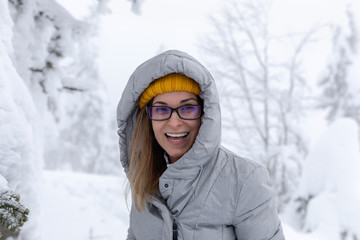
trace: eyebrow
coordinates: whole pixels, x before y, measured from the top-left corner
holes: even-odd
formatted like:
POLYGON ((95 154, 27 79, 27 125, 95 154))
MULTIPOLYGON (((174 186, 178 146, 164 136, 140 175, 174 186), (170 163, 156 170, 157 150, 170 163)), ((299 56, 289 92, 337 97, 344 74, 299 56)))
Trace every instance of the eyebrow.
MULTIPOLYGON (((180 102, 181 104, 191 100, 193 100, 197 102, 198 100, 194 98, 189 98, 187 99, 181 100, 180 102)), ((168 103, 160 101, 157 101, 152 104, 157 104, 168 105, 168 103)))

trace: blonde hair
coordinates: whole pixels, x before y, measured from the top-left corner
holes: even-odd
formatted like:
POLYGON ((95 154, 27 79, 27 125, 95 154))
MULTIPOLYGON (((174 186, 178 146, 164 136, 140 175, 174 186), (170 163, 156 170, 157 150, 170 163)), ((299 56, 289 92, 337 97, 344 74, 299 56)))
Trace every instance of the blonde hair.
POLYGON ((166 163, 163 154, 165 153, 157 142, 153 133, 151 122, 146 113, 146 108, 143 108, 138 112, 137 119, 131 145, 131 155, 128 176, 129 181, 132 193, 132 197, 133 203, 138 211, 143 211, 145 208, 145 203, 148 198, 150 202, 152 202, 152 197, 158 194, 158 186, 160 177, 166 169, 166 163))

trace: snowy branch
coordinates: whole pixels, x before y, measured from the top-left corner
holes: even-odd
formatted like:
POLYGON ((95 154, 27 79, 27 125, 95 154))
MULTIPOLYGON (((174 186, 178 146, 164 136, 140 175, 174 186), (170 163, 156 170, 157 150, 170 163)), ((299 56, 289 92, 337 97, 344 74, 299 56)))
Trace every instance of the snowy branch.
MULTIPOLYGON (((0 195, 0 222, 1 226, 9 230, 14 233, 20 231, 20 229, 23 225, 28 219, 29 210, 20 203, 20 196, 17 194, 13 192, 8 190, 9 191, 1 192, 0 195)), ((1 237, 1 233, 0 231, 0 235, 1 237)))

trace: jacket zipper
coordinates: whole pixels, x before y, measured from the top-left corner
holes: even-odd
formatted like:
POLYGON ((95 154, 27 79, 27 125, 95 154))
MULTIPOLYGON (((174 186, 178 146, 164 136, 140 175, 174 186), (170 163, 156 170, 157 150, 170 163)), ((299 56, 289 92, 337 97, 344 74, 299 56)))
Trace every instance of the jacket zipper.
POLYGON ((169 207, 168 207, 166 203, 162 198, 158 198, 166 207, 171 214, 172 223, 173 223, 172 227, 173 233, 173 240, 178 240, 178 227, 176 221, 176 213, 173 213, 169 207))
POLYGON ((176 223, 176 219, 175 214, 172 214, 173 226, 173 240, 178 240, 178 227, 176 223))

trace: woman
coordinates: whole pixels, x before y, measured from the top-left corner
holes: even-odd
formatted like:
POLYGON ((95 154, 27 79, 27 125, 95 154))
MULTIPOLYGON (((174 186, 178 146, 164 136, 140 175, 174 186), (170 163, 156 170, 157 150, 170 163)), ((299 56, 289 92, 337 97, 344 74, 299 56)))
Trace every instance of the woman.
POLYGON ((284 239, 280 222, 276 211, 275 196, 270 186, 268 172, 259 164, 234 154, 220 145, 221 120, 219 101, 215 84, 211 75, 197 60, 183 52, 171 50, 154 57, 139 66, 129 79, 118 106, 118 132, 120 139, 121 162, 129 179, 133 202, 130 215, 130 225, 127 239, 186 239, 217 240, 221 239, 274 240, 284 239))

